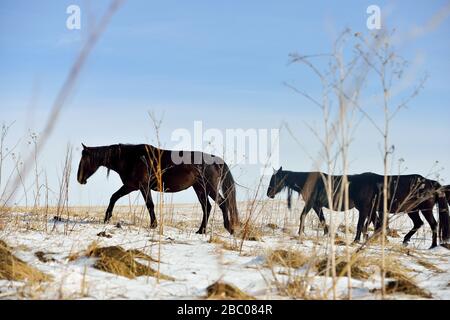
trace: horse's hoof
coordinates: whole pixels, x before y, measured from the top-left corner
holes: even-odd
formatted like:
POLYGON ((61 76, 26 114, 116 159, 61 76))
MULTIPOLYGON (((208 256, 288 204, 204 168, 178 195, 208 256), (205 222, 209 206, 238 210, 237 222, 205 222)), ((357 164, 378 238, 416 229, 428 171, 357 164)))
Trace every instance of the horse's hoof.
POLYGON ((156 229, 158 225, 155 221, 154 224, 153 222, 150 226, 150 229, 156 229))
POLYGON ((206 234, 206 230, 204 229, 200 229, 195 233, 198 234, 206 234))
POLYGON ((406 247, 408 247, 409 243, 410 242, 403 242, 403 246, 406 247))
POLYGON ((429 250, 433 249, 437 247, 437 244, 432 244, 429 249, 429 250))

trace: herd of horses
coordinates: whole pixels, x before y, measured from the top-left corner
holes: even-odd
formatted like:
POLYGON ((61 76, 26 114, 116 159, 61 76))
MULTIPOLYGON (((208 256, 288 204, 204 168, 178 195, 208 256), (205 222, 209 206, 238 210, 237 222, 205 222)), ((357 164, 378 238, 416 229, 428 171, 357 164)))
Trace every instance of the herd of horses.
MULTIPOLYGON (((428 179, 420 175, 404 175, 388 176, 385 190, 385 176, 372 173, 366 173, 346 176, 345 188, 343 176, 326 174, 321 172, 291 172, 280 168, 273 173, 266 195, 271 198, 285 189, 288 191, 288 206, 291 207, 291 199, 293 191, 301 195, 305 203, 300 220, 299 235, 304 231, 305 216, 313 209, 318 216, 326 234, 328 230, 323 213, 323 208, 339 211, 356 208, 359 213, 355 242, 360 242, 362 233, 366 238, 369 224, 373 223, 375 227, 374 232, 378 232, 383 228, 384 212, 394 213, 407 213, 413 222, 413 228, 404 238, 403 243, 407 244, 411 238, 423 224, 419 211, 425 217, 432 230, 432 247, 436 247, 438 236, 442 245, 450 240, 450 224, 448 204, 450 200, 450 186, 442 186, 436 181, 428 179), (439 224, 434 218, 432 210, 437 204, 439 215, 439 224)), ((235 182, 228 166, 220 157, 200 152, 165 150, 146 144, 136 145, 117 144, 109 146, 93 147, 83 147, 77 175, 78 182, 84 185, 100 166, 115 171, 121 178, 123 186, 112 195, 104 219, 105 224, 111 219, 114 206, 117 200, 133 191, 140 191, 144 199, 150 215, 150 227, 156 229, 157 223, 151 191, 175 193, 193 187, 202 207, 203 215, 202 221, 197 233, 204 235, 212 207, 209 198, 217 203, 223 214, 224 226, 231 235, 239 224, 236 196, 235 182), (174 152, 185 160, 180 163, 173 160, 174 152)))

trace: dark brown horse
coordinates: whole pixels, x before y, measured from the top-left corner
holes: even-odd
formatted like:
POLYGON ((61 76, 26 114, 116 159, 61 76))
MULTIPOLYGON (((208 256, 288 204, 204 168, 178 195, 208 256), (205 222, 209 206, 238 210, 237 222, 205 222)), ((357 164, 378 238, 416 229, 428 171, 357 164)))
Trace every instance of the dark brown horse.
POLYGON ((232 234, 238 223, 238 213, 236 203, 235 183, 228 167, 222 159, 216 156, 200 152, 175 151, 159 149, 153 146, 144 144, 138 145, 128 145, 118 144, 109 146, 93 147, 87 147, 83 145, 82 157, 80 161, 77 178, 80 184, 86 184, 88 180, 97 170, 101 166, 118 173, 123 183, 122 187, 112 195, 110 202, 105 214, 104 222, 107 223, 111 219, 113 208, 117 200, 131 192, 139 190, 143 196, 150 215, 151 223, 151 228, 157 228, 157 222, 150 190, 174 193, 193 187, 201 204, 203 212, 203 217, 201 225, 197 233, 204 235, 212 206, 209 201, 208 196, 218 204, 223 214, 225 228, 232 234), (222 194, 218 193, 221 186, 222 194))

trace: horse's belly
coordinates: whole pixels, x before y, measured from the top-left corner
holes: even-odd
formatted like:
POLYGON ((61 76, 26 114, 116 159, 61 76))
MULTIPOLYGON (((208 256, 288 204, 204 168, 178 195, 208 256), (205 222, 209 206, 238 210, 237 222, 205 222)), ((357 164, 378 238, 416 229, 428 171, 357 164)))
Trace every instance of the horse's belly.
POLYGON ((163 184, 164 192, 177 192, 185 190, 192 186, 196 182, 197 178, 196 171, 192 170, 188 167, 182 166, 184 167, 180 167, 167 170, 163 175, 163 184))

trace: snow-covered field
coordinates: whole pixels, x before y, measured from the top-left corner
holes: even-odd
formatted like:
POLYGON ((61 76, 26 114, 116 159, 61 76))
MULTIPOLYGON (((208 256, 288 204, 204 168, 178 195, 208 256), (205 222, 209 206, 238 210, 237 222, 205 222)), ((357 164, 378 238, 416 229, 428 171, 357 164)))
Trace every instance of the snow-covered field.
MULTIPOLYGON (((42 209, 35 211, 18 209, 2 215, 0 222, 0 238, 11 247, 15 256, 50 276, 51 280, 39 283, 33 282, 0 280, 0 298, 5 299, 204 299, 208 286, 219 280, 234 285, 247 294, 259 299, 333 299, 332 280, 331 274, 317 271, 313 263, 330 255, 330 245, 319 226, 317 216, 311 212, 308 217, 306 226, 307 234, 300 242, 296 235, 299 216, 299 206, 291 212, 287 210, 283 201, 261 201, 251 210, 252 203, 240 203, 241 221, 245 221, 248 212, 252 212, 251 225, 255 228, 252 233, 253 239, 244 241, 240 252, 241 239, 230 235, 224 230, 220 212, 214 211, 211 217, 207 236, 195 234, 201 220, 201 209, 197 204, 175 205, 165 205, 163 212, 163 235, 159 235, 159 228, 150 231, 147 211, 140 207, 119 207, 115 209, 112 222, 107 225, 102 224, 104 207, 70 208, 70 215, 62 214, 62 221, 54 221, 54 214, 42 209), (81 255, 94 241, 98 247, 119 246, 125 249, 137 249, 160 261, 151 263, 152 268, 176 280, 158 280, 154 277, 144 276, 131 279, 95 269, 94 265, 96 258, 81 255), (288 267, 270 262, 268 257, 273 250, 282 250, 299 253, 309 261, 299 266, 288 267), (303 290, 285 290, 292 283, 296 283, 303 290), (48 261, 42 262, 35 254, 42 251, 48 261), (80 254, 79 259, 68 259, 76 253, 80 254), (98 236, 103 231, 105 236, 98 236)), ((395 263, 417 285, 431 294, 433 299, 450 299, 450 251, 442 247, 428 251, 431 242, 429 226, 425 225, 416 235, 407 250, 401 246, 402 238, 412 225, 407 217, 399 216, 390 227, 398 231, 400 237, 390 237, 386 249, 386 260, 395 263)), ((341 277, 337 279, 335 294, 338 299, 345 299, 350 286, 353 299, 379 299, 381 282, 378 266, 381 262, 381 246, 377 242, 362 250, 359 256, 366 263, 363 267, 370 277, 362 280, 341 277)), ((390 299, 419 299, 423 297, 398 292, 386 295, 390 299)), ((341 243, 335 247, 337 257, 345 256, 346 246, 341 243)), ((344 215, 340 213, 333 213, 336 225, 342 223, 344 215)), ((351 235, 353 240, 356 215, 351 215, 351 235)), ((360 245, 352 245, 348 248, 354 253, 360 245)), ((337 232, 340 238, 344 237, 342 226, 337 232)), ((326 214, 327 224, 330 220, 330 215, 326 214)), ((157 214, 160 223, 162 217, 157 214)))

